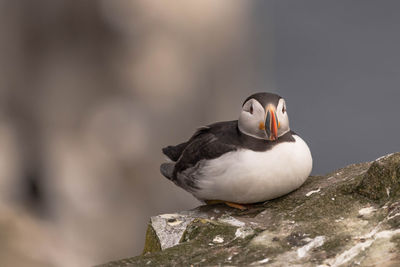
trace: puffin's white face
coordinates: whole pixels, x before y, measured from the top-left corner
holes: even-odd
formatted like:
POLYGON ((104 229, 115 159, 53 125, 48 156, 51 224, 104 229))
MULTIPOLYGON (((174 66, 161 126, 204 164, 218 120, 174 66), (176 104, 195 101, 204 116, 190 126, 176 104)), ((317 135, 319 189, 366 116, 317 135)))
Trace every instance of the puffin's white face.
POLYGON ((250 136, 260 139, 270 140, 271 141, 275 140, 286 133, 290 130, 289 125, 289 121, 286 109, 286 104, 284 99, 280 98, 277 106, 271 103, 264 107, 256 100, 252 98, 245 102, 242 108, 239 118, 238 122, 239 130, 243 133, 250 136))

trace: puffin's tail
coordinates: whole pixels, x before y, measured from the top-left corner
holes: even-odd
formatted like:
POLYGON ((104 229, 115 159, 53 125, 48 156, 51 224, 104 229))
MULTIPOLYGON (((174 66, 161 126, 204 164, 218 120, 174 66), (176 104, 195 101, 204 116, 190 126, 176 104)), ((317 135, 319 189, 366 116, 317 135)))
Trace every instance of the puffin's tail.
POLYGON ((188 142, 187 142, 174 146, 168 146, 162 149, 163 154, 165 155, 171 160, 175 162, 178 161, 179 158, 188 144, 188 142))
POLYGON ((161 163, 160 170, 161 174, 164 176, 168 179, 172 181, 174 180, 173 176, 174 166, 175 168, 175 163, 163 163, 162 165, 161 163))

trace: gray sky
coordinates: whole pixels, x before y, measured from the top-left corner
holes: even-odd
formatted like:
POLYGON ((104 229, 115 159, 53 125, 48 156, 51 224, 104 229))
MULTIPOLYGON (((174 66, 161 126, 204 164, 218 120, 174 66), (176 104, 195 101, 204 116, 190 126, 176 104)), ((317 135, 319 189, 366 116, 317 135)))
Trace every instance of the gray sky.
POLYGON ((296 131, 308 142, 314 157, 314 174, 325 173, 339 167, 352 163, 372 160, 382 155, 400 150, 399 134, 400 130, 399 120, 400 110, 398 103, 400 96, 400 17, 397 13, 400 9, 400 2, 396 1, 278 1, 265 3, 258 2, 257 15, 257 26, 261 28, 264 21, 270 21, 262 16, 262 10, 273 7, 274 22, 275 55, 274 60, 275 76, 278 92, 287 100, 292 129, 296 131))

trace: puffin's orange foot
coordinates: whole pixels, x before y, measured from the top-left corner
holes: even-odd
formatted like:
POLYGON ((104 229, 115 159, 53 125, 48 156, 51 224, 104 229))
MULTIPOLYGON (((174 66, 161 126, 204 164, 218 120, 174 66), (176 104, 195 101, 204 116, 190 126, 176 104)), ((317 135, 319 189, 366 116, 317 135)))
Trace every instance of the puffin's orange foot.
POLYGON ((249 208, 246 206, 241 204, 230 202, 224 202, 226 205, 240 210, 246 210, 249 208))
POLYGON ((222 203, 230 207, 232 207, 241 210, 247 210, 249 207, 243 204, 240 204, 226 201, 216 200, 205 200, 205 202, 207 205, 220 204, 222 203))

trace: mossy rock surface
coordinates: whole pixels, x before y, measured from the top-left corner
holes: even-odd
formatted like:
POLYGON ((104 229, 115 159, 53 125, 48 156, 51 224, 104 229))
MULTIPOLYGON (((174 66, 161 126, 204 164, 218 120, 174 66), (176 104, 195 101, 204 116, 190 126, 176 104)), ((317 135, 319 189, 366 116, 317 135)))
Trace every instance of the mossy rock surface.
POLYGON ((102 266, 272 266, 400 266, 400 153, 396 153, 381 158, 373 162, 352 165, 323 176, 311 176, 302 187, 286 196, 256 205, 245 211, 241 211, 221 205, 200 206, 194 210, 156 216, 151 218, 146 236, 146 242, 143 254, 138 256, 105 264, 102 266))

